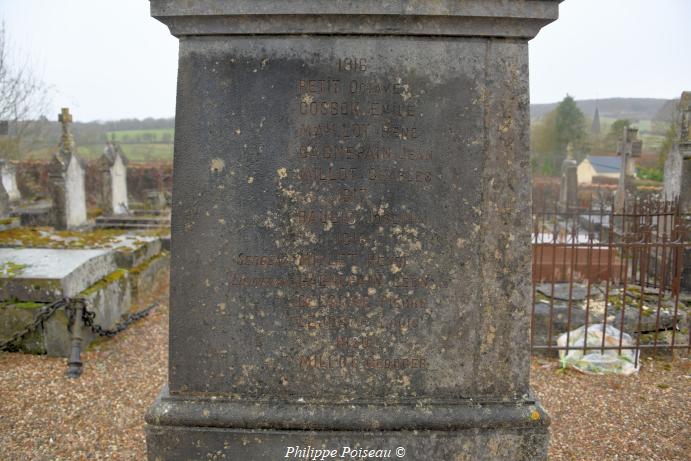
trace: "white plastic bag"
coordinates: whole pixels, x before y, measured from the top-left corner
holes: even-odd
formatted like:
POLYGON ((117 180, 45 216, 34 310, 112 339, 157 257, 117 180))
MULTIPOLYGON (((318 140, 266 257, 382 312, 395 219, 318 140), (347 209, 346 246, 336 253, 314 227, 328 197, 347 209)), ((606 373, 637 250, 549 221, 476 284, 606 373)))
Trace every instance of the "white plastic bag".
MULTIPOLYGON (((620 354, 619 349, 605 349, 602 354, 599 349, 603 342, 603 324, 588 325, 587 341, 585 337, 585 325, 569 333, 569 350, 568 355, 564 349, 559 350, 560 360, 563 367, 569 366, 588 374, 614 374, 629 375, 636 372, 640 369, 640 362, 638 358, 638 351, 631 349, 623 349, 623 347, 630 347, 634 345, 633 341, 630 335, 623 333, 622 338, 622 349, 620 354), (583 351, 584 341, 586 344, 588 353, 584 356, 583 351)), ((618 347, 621 332, 608 324, 604 330, 604 346, 618 347)), ((559 347, 566 347, 567 336, 565 332, 558 338, 557 343, 559 347)))

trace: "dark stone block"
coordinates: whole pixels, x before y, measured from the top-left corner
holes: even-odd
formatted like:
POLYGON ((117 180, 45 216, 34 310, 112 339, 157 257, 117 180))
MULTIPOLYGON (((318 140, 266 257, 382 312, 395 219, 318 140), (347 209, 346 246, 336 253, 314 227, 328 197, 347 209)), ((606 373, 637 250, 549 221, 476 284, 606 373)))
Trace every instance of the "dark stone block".
POLYGON ((181 37, 177 102, 172 231, 170 354, 169 386, 148 415, 149 459, 192 459, 226 455, 233 459, 273 459, 288 445, 363 446, 376 440, 409 448, 407 459, 467 459, 543 459, 546 452, 546 419, 529 391, 530 235, 530 180, 528 146, 528 38, 556 15, 556 2, 444 2, 433 9, 421 2, 339 2, 307 2, 295 0, 288 11, 278 2, 191 3, 153 0, 151 12, 181 37))

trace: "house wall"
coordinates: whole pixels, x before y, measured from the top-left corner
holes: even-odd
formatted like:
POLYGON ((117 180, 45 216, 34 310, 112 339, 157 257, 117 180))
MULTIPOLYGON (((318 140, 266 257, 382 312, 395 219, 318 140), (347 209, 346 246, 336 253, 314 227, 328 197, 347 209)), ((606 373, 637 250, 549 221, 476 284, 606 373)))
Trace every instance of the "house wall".
POLYGON ((584 160, 578 165, 577 170, 578 184, 591 184, 593 176, 595 175, 595 171, 589 161, 587 160, 588 159, 584 160))

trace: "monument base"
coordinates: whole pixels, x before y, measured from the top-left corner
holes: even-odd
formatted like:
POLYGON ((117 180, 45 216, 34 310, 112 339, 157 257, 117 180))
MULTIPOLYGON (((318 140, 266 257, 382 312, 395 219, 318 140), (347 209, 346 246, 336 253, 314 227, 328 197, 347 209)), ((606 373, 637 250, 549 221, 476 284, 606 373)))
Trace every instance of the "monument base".
POLYGON ((462 460, 546 460, 548 440, 548 417, 535 399, 508 401, 423 402, 389 405, 368 403, 348 404, 265 402, 240 402, 231 400, 170 396, 165 387, 147 416, 148 459, 152 461, 175 460, 268 460, 291 459, 307 460, 348 459, 462 460))

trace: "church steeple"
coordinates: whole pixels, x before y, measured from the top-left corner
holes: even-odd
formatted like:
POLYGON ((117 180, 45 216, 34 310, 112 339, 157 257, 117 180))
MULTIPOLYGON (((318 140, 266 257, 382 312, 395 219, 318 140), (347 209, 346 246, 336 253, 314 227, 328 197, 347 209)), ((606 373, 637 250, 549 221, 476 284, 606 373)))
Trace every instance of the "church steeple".
POLYGON ((599 113, 599 109, 596 105, 596 107, 590 132, 592 138, 597 139, 598 139, 601 133, 600 117, 599 113))

